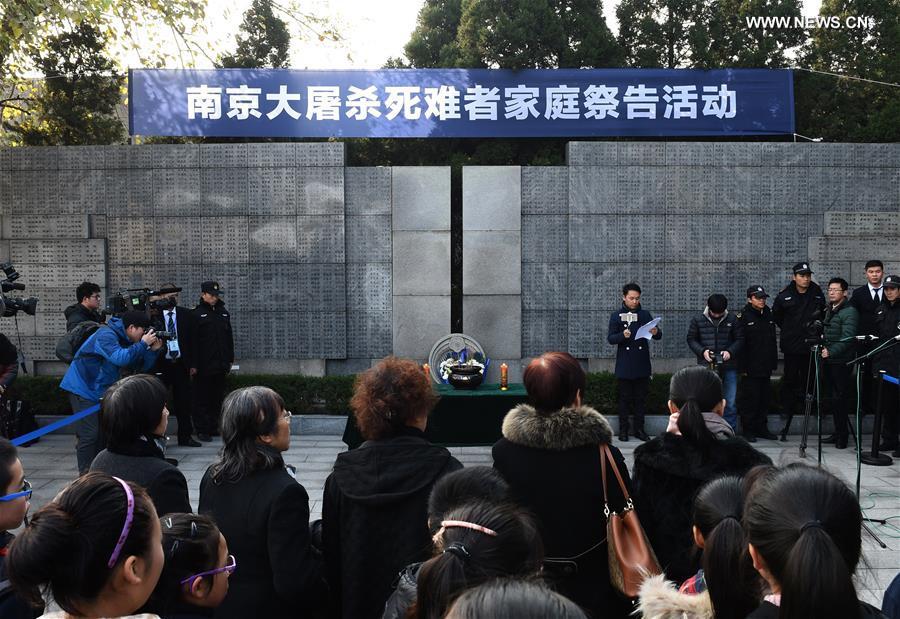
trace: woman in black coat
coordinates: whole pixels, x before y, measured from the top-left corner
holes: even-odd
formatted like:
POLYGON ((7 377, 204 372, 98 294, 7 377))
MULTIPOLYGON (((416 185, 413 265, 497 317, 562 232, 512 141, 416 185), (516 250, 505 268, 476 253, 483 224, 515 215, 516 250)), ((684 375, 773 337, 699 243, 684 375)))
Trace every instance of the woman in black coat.
POLYGON ((722 384, 717 374, 703 367, 689 367, 681 370, 671 377, 669 407, 672 414, 667 432, 635 448, 633 478, 635 503, 647 536, 668 579, 680 584, 699 570, 699 557, 693 552, 692 511, 695 495, 704 484, 715 477, 730 475, 741 477, 754 466, 772 463, 768 457, 754 449, 743 439, 735 437, 721 419, 725 406, 722 384))
POLYGON ((309 616, 319 605, 322 593, 321 567, 318 554, 310 544, 308 494, 286 467, 281 454, 290 447, 290 413, 277 393, 265 387, 249 387, 234 391, 224 400, 221 426, 224 446, 220 460, 207 469, 200 486, 199 512, 213 518, 240 567, 229 578, 229 592, 215 613, 216 619, 281 618, 309 616))
MULTIPOLYGON (((521 404, 506 414, 502 428, 503 437, 493 447, 494 466, 510 484, 513 497, 537 516, 545 548, 545 573, 558 590, 597 617, 626 617, 629 609, 627 602, 616 593, 609 581, 603 493, 599 450, 601 445, 609 445, 616 464, 627 486, 629 478, 627 467, 619 450, 612 446, 612 430, 606 419, 593 409, 582 404, 586 377, 580 365, 569 353, 551 352, 531 361, 524 374, 524 383, 529 396, 529 404, 521 404)), ((610 511, 620 511, 625 504, 614 475, 609 474, 610 511)))
POLYGON ((164 459, 166 440, 165 434, 169 415, 166 405, 167 389, 157 377, 145 374, 136 374, 121 379, 107 389, 101 401, 99 424, 103 434, 107 439, 107 447, 97 455, 89 470, 102 472, 143 486, 147 491, 159 515, 170 513, 190 513, 192 509, 189 500, 186 479, 180 470, 164 459))
POLYGON ((463 467, 445 448, 433 445, 424 436, 428 415, 437 400, 429 381, 418 364, 389 356, 358 377, 351 403, 359 429, 366 441, 358 448, 338 455, 333 471, 326 481, 323 500, 323 542, 327 575, 332 601, 332 616, 359 619, 381 617, 397 576, 406 565, 430 558, 432 539, 428 526, 427 505, 430 492, 438 478, 463 467))

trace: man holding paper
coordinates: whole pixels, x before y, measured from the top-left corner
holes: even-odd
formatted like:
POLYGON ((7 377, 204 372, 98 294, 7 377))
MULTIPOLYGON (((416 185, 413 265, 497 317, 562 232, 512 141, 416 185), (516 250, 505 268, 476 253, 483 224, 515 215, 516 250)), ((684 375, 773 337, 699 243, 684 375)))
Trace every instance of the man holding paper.
POLYGON ((635 283, 628 283, 622 288, 623 300, 621 309, 611 314, 608 330, 608 343, 617 346, 615 371, 618 387, 619 440, 627 442, 629 438, 629 410, 633 416, 634 436, 643 441, 648 441, 649 437, 644 430, 645 403, 651 374, 651 366, 649 350, 649 342, 650 338, 657 340, 661 339, 662 333, 658 325, 660 318, 654 319, 649 311, 642 309, 640 304, 641 288, 635 283))

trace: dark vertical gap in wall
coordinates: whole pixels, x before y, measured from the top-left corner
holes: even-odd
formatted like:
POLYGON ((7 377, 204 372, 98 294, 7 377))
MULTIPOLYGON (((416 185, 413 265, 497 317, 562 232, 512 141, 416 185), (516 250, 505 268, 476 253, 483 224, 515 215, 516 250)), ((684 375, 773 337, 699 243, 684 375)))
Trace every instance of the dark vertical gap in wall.
POLYGON ((463 277, 463 209, 462 167, 454 164, 451 168, 451 190, 450 199, 451 219, 451 229, 450 233, 451 245, 451 300, 450 323, 451 332, 463 332, 463 297, 462 293, 463 277))

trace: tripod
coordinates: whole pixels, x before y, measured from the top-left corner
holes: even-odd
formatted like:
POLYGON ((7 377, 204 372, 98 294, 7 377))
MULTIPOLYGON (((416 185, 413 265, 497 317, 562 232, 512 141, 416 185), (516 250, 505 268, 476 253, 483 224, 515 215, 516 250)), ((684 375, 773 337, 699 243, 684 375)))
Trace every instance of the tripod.
MULTIPOLYGON (((801 437, 801 441, 799 449, 799 456, 805 459, 808 439, 809 421, 812 410, 813 402, 816 401, 816 410, 818 445, 818 461, 821 465, 822 453, 821 415, 819 397, 819 363, 821 344, 817 343, 810 348, 805 392, 804 422, 801 437)), ((793 410, 788 411, 788 415, 780 436, 780 441, 785 442, 794 416, 793 410)))

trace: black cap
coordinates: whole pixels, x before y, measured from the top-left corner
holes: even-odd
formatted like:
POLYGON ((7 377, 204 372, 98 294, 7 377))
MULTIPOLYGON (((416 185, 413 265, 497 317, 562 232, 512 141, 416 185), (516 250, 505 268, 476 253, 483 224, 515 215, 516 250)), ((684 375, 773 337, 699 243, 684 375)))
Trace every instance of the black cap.
POLYGON ((900 288, 900 275, 890 275, 885 277, 882 283, 882 287, 891 287, 900 288))
POLYGON ((754 296, 764 298, 770 297, 769 296, 761 285, 752 285, 747 290, 747 298, 754 296))
POLYGON ((811 274, 814 272, 810 268, 808 262, 801 262, 793 265, 793 272, 796 276, 796 274, 811 274))
POLYGON ((222 296, 224 291, 219 286, 218 282, 210 280, 211 281, 206 281, 201 284, 201 292, 206 293, 217 296, 222 296))

